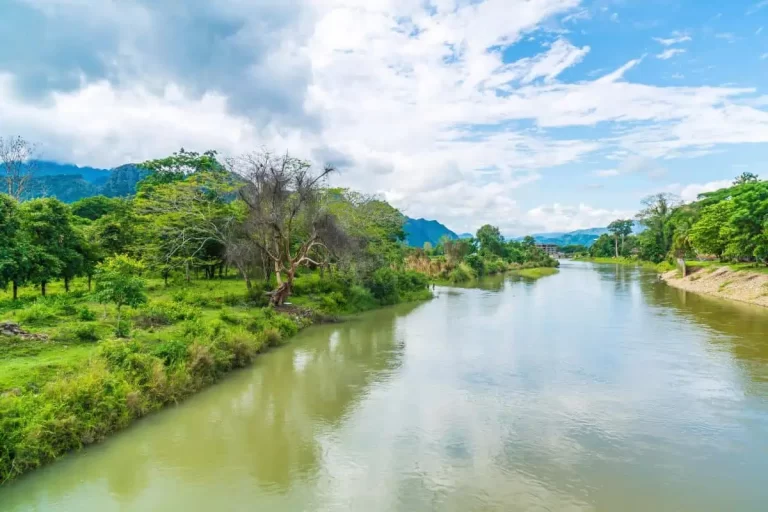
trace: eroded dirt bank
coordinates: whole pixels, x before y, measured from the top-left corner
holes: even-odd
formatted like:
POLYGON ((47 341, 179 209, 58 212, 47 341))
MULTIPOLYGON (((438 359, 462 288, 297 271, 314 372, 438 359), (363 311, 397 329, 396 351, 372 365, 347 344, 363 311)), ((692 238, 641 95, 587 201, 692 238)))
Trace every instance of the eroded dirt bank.
POLYGON ((710 268, 694 269, 683 279, 677 271, 673 271, 662 274, 661 278, 671 286, 689 291, 732 300, 768 307, 768 274, 745 271, 736 271, 726 267, 708 267, 710 268))

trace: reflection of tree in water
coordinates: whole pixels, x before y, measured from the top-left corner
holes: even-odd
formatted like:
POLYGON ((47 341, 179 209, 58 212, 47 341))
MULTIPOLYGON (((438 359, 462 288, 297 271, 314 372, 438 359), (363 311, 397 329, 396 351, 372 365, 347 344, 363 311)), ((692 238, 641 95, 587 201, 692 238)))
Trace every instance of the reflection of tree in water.
POLYGON ((130 506, 148 487, 161 485, 169 479, 179 486, 257 485, 276 493, 286 492, 296 479, 314 478, 320 466, 322 455, 318 438, 340 427, 373 385, 383 380, 401 365, 404 347, 397 335, 397 320, 418 306, 408 305, 372 313, 361 319, 335 325, 319 326, 299 335, 295 342, 261 357, 254 368, 202 393, 178 409, 149 418, 135 430, 121 434, 104 445, 94 447, 82 456, 70 458, 43 470, 44 475, 34 474, 17 489, 27 505, 46 498, 54 502, 105 478, 110 494, 121 504, 130 506))
POLYGON ((678 314, 720 335, 707 336, 710 342, 729 351, 749 373, 751 379, 760 382, 768 382, 768 314, 758 307, 718 299, 674 288, 656 280, 641 279, 642 294, 650 305, 673 308, 678 314))

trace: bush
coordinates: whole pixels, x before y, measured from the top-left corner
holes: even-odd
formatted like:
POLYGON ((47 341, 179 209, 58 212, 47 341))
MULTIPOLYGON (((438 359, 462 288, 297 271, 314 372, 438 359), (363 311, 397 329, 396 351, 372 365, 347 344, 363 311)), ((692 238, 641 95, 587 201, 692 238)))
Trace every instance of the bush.
POLYGON ((163 362, 166 367, 175 366, 186 361, 188 354, 188 346, 185 342, 178 340, 169 340, 159 343, 153 350, 152 354, 163 362))
POLYGON ((120 320, 120 321, 115 328, 114 333, 116 337, 122 338, 126 338, 130 336, 131 328, 131 322, 128 320, 120 320))
POLYGON ((375 271, 368 282, 367 285, 375 299, 382 305, 390 305, 399 302, 398 285, 398 278, 396 273, 390 268, 384 267, 375 271))
POLYGON ((98 341, 100 337, 96 329, 96 326, 92 324, 77 324, 74 326, 65 328, 59 331, 54 337, 55 340, 61 342, 93 342, 98 341))
POLYGON ((85 306, 78 310, 77 315, 78 319, 82 321, 92 321, 96 319, 96 314, 86 306, 85 306))
POLYGON ((183 303, 173 302, 153 302, 140 309, 137 321, 144 327, 153 327, 165 325, 170 325, 176 322, 193 319, 198 317, 200 312, 197 308, 183 303))
POLYGON ((41 301, 37 301, 16 313, 16 317, 21 324, 37 325, 49 323, 56 318, 56 309, 49 305, 41 301))
POLYGON ((467 265, 471 268, 475 275, 479 277, 485 274, 485 265, 483 259, 477 254, 469 254, 464 260, 467 265))
POLYGON ((451 271, 448 278, 452 283, 463 283, 472 280, 474 277, 472 270, 467 264, 462 263, 451 271))
POLYGON ((360 312, 372 309, 376 306, 376 301, 370 290, 358 285, 352 285, 349 289, 346 296, 347 310, 351 312, 360 312))

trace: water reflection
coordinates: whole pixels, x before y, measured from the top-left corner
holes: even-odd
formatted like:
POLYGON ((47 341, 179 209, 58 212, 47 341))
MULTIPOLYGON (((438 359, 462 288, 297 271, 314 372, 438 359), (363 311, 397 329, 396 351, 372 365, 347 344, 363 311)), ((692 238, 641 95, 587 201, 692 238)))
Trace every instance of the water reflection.
POLYGON ((257 365, 171 411, 159 414, 102 446, 67 459, 0 492, 0 510, 226 510, 503 511, 553 510, 582 511, 763 510, 768 496, 763 480, 768 471, 768 398, 765 312, 684 294, 659 283, 655 275, 634 268, 565 262, 558 275, 535 281, 501 276, 472 289, 439 288, 434 302, 383 310, 347 323, 311 329, 290 345, 263 357, 257 365))

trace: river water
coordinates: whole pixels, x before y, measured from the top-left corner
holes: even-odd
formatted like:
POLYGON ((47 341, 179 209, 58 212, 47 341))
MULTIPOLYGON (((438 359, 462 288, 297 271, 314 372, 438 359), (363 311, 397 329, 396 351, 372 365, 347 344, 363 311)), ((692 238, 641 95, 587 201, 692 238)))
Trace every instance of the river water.
POLYGON ((342 324, 312 327, 286 346, 263 356, 256 364, 174 408, 155 414, 102 444, 67 457, 0 490, 0 511, 365 511, 764 511, 768 509, 768 311, 680 292, 657 281, 656 275, 627 267, 565 262, 558 275, 534 281, 509 277, 485 282, 482 289, 441 288, 432 302, 377 311, 342 324))

